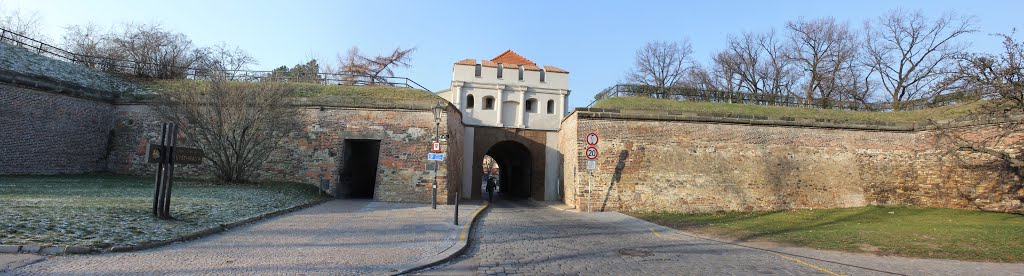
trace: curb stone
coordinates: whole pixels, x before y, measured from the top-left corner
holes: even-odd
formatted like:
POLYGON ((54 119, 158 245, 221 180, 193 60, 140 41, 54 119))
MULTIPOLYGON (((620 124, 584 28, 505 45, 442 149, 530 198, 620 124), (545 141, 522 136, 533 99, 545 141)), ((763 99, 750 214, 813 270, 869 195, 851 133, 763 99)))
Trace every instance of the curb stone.
POLYGON ((115 246, 104 248, 100 247, 78 246, 49 246, 27 245, 0 245, 0 253, 25 253, 47 255, 76 254, 88 254, 96 252, 124 252, 144 250, 179 242, 197 239, 232 229, 236 227, 267 219, 272 217, 317 205, 333 199, 331 198, 322 198, 299 205, 267 213, 237 221, 208 228, 193 232, 174 238, 167 240, 142 243, 137 245, 129 246, 115 246))
POLYGON ((21 246, 15 245, 0 245, 0 253, 16 253, 20 251, 21 246))
POLYGON ((460 232, 458 241, 454 245, 432 257, 428 257, 410 265, 397 268, 397 272, 389 275, 403 275, 428 268, 454 259, 461 255, 469 248, 468 241, 474 226, 480 218, 480 214, 491 206, 489 202, 484 201, 483 205, 475 210, 470 216, 470 222, 464 225, 460 232))
POLYGON ((34 253, 38 252, 41 248, 41 246, 21 246, 20 250, 18 251, 21 253, 34 253))

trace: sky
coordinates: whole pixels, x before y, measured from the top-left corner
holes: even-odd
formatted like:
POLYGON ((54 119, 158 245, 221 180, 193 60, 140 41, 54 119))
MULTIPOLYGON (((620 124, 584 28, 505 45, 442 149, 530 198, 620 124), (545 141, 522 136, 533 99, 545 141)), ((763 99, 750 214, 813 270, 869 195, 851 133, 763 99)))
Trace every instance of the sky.
POLYGON ((570 71, 570 107, 587 106, 599 90, 621 82, 632 65, 635 51, 649 41, 690 41, 695 62, 707 64, 712 54, 724 48, 728 37, 746 31, 761 32, 773 29, 781 31, 787 21, 803 18, 834 17, 861 31, 864 22, 895 8, 918 10, 933 18, 947 11, 975 17, 978 32, 963 38, 977 52, 996 52, 1001 41, 989 34, 1024 29, 1020 13, 1024 8, 1024 1, 867 1, 534 1, 396 1, 380 0, 358 1, 212 1, 0 0, 0 8, 39 13, 44 34, 54 41, 59 41, 65 26, 91 22, 106 28, 124 22, 158 23, 169 29, 186 34, 197 46, 210 46, 224 42, 244 49, 260 62, 251 69, 267 70, 284 65, 291 66, 315 58, 323 62, 335 63, 339 54, 354 46, 366 53, 384 54, 398 47, 416 47, 410 67, 396 71, 396 75, 410 78, 435 92, 449 88, 453 63, 466 58, 491 59, 509 48, 540 65, 551 65, 570 71))

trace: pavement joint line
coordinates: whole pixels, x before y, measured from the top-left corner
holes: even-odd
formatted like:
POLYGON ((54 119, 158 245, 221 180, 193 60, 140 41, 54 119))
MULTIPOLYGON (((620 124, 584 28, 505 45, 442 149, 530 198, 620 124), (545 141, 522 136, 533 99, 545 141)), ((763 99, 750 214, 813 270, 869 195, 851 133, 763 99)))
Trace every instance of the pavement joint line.
MULTIPOLYGON (((796 260, 800 263, 806 264, 807 263, 792 257, 802 258, 845 266, 894 275, 906 275, 904 274, 887 271, 861 266, 849 264, 817 258, 799 255, 775 250, 746 245, 735 242, 731 242, 693 235, 677 231, 671 228, 660 226, 676 234, 709 241, 726 244, 757 250, 769 252, 792 260, 796 260)), ((653 227, 648 229, 657 237, 662 237, 653 227)), ((824 271, 832 273, 832 275, 841 275, 825 270, 824 271)), ((821 269, 819 267, 811 265, 812 268, 821 269)), ((666 236, 667 238, 677 240, 679 239, 666 236)))
POLYGON ((428 261, 419 261, 405 268, 397 268, 394 273, 389 275, 404 275, 438 265, 456 258, 464 253, 469 247, 468 239, 470 231, 479 219, 482 212, 490 207, 491 203, 484 201, 482 206, 478 208, 472 213, 470 215, 468 223, 464 224, 460 232, 458 241, 441 252, 434 256, 425 258, 428 261), (457 246, 459 247, 453 252, 446 254, 445 253, 453 250, 457 246), (435 257, 442 256, 439 258, 435 257))

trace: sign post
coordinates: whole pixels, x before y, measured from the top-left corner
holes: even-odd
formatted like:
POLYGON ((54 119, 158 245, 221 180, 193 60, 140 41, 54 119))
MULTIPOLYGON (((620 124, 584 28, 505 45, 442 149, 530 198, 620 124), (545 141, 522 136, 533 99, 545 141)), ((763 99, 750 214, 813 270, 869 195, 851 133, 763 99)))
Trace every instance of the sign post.
POLYGON ((146 152, 148 163, 158 163, 155 179, 155 189, 153 207, 153 214, 160 219, 172 219, 169 209, 172 191, 174 167, 175 164, 201 164, 203 157, 203 153, 200 149, 180 147, 176 147, 177 133, 178 127, 172 123, 163 123, 159 144, 150 144, 146 152))
POLYGON ((587 168, 589 172, 588 177, 588 183, 587 196, 588 206, 587 211, 590 212, 592 211, 592 206, 591 202, 592 198, 592 184, 593 172, 596 168, 596 160, 599 154, 597 146, 599 139, 598 134, 591 132, 586 137, 586 141, 588 145, 585 151, 585 154, 587 158, 587 168))

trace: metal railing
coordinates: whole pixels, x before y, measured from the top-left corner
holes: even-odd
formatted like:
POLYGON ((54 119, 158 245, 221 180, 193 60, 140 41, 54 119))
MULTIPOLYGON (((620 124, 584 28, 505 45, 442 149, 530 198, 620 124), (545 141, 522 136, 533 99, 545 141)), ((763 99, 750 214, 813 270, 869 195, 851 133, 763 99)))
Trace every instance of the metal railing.
POLYGON ((314 74, 306 74, 293 72, 246 70, 215 70, 203 69, 191 66, 178 66, 97 56, 78 54, 8 30, 0 28, 0 43, 6 43, 20 47, 45 57, 61 61, 82 65, 90 68, 131 78, 154 78, 141 72, 169 72, 161 78, 202 80, 209 79, 215 76, 221 76, 234 81, 273 81, 307 83, 311 83, 323 85, 381 85, 414 88, 431 92, 427 88, 409 78, 403 77, 375 76, 351 72, 332 73, 318 72, 314 74), (137 72, 133 74, 125 72, 137 72))
MULTIPOLYGON (((762 94, 734 91, 706 90, 682 86, 676 86, 660 88, 655 86, 635 84, 616 84, 598 95, 587 107, 602 99, 618 97, 647 97, 682 101, 730 103, 773 106, 798 107, 870 111, 892 111, 893 107, 891 102, 874 102, 828 99, 813 99, 809 101, 805 98, 791 94, 780 95, 762 94)), ((917 99, 900 103, 903 110, 914 110, 948 105, 960 102, 965 98, 963 94, 955 93, 936 96, 930 99, 917 99)))

